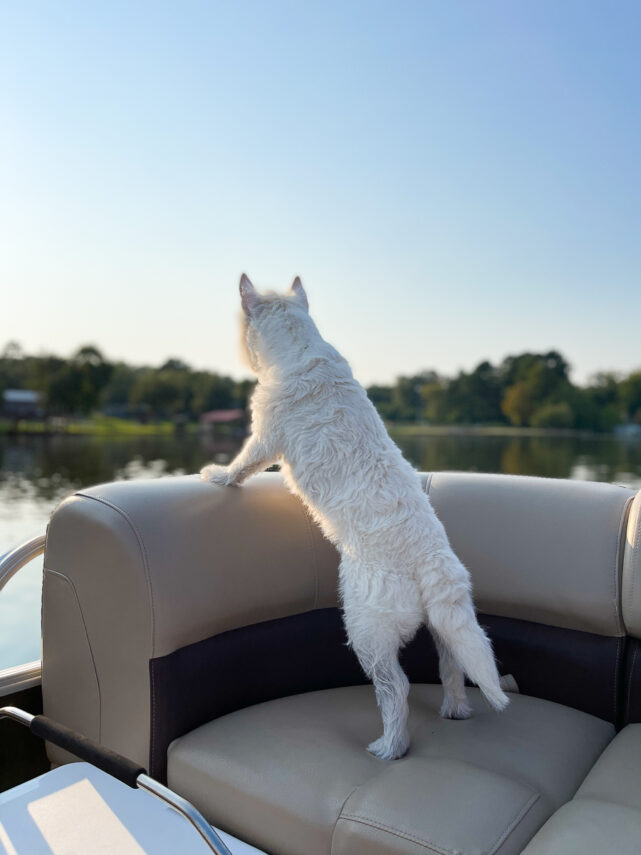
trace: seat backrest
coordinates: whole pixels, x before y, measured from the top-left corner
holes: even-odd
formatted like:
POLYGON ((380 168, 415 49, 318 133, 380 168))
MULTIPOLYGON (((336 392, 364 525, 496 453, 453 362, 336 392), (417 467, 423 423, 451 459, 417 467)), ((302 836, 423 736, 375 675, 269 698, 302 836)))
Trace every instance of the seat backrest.
MULTIPOLYGON (((43 597, 43 699, 48 714, 146 765, 159 700, 150 681, 150 663, 230 630, 336 604, 335 582, 338 559, 335 551, 312 524, 300 503, 283 488, 279 475, 265 473, 242 489, 216 490, 195 477, 118 482, 81 491, 64 501, 53 515, 47 535, 43 597)), ((188 701, 183 697, 174 697, 177 705, 188 701)), ((52 747, 52 757, 62 756, 52 747)))
POLYGON ((614 485, 583 481, 468 473, 436 473, 428 478, 428 493, 458 555, 473 573, 476 606, 482 612, 612 637, 625 634, 621 610, 620 571, 626 532, 627 509, 634 494, 631 490, 614 485))
POLYGON ((624 721, 624 670, 628 646, 622 601, 622 566, 627 547, 629 513, 634 497, 634 490, 604 483, 516 476, 437 473, 428 478, 427 490, 459 556, 472 571, 476 605, 491 636, 502 671, 514 673, 522 692, 569 705, 620 725, 624 721))
MULTIPOLYGON (((265 473, 250 480, 242 489, 210 487, 194 476, 109 484, 84 490, 64 501, 53 515, 47 536, 43 598, 43 693, 45 713, 144 764, 162 778, 167 745, 174 738, 219 715, 269 698, 366 681, 345 641, 337 601, 338 552, 322 536, 297 499, 287 492, 278 473, 265 473)), ((634 492, 609 485, 504 476, 440 473, 422 479, 457 552, 471 571, 482 622, 490 630, 503 671, 513 673, 524 692, 564 702, 613 721, 617 715, 618 679, 625 632, 620 605, 620 580, 627 510, 634 492)), ((433 682, 438 679, 436 656, 427 633, 423 631, 404 653, 404 665, 412 681, 433 682)), ((70 758, 51 746, 50 757, 60 763, 70 758)))

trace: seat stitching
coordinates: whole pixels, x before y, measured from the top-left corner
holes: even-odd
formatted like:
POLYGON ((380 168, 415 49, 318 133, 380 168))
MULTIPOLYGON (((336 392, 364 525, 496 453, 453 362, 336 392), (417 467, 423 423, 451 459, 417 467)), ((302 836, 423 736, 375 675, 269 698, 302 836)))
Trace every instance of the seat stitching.
POLYGON ((77 495, 87 499, 99 502, 110 508, 121 516, 127 523, 131 529, 138 543, 141 552, 143 567, 149 593, 151 617, 151 658, 154 658, 155 646, 155 618, 154 597, 148 557, 144 542, 142 536, 133 522, 126 512, 103 497, 96 495, 89 495, 78 491, 77 495))
MULTIPOLYGON (((458 855, 457 850, 442 847, 433 842, 397 828, 393 827, 367 816, 342 813, 338 818, 354 821, 380 829, 400 837, 412 841, 441 855, 458 855)), ((541 795, 535 792, 527 801, 516 816, 501 833, 487 853, 487 855, 494 855, 505 840, 523 819, 541 795)))
POLYGON ((416 843, 440 855, 461 855, 456 850, 446 849, 439 846, 439 845, 383 823, 370 817, 347 814, 341 814, 340 819, 346 819, 366 825, 371 826, 416 843))
MULTIPOLYGON (((139 546, 149 596, 151 632, 151 654, 150 659, 154 659, 155 647, 155 614, 154 595, 147 551, 141 534, 134 523, 126 512, 103 497, 79 492, 76 495, 105 505, 118 514, 126 521, 134 535, 139 546)), ((154 701, 154 688, 149 674, 151 686, 150 699, 150 747, 149 758, 151 767, 152 750, 156 737, 156 713, 154 701)))
POLYGON ((540 794, 535 793, 528 801, 517 815, 497 839, 492 848, 488 851, 487 855, 494 855, 505 840, 520 823, 532 807, 540 797, 540 794))
POLYGON ((341 818, 343 809, 350 798, 358 789, 358 784, 351 789, 351 790, 341 804, 339 811, 333 826, 332 833, 330 841, 330 855, 333 850, 334 839, 338 822, 341 818))
POLYGON ((99 709, 98 708, 99 716, 98 743, 101 741, 101 728, 102 712, 101 691, 99 678, 92 647, 85 619, 79 597, 75 586, 71 578, 60 572, 49 568, 45 568, 44 572, 58 577, 68 583, 75 597, 83 626, 87 643, 90 653, 98 693, 99 709))

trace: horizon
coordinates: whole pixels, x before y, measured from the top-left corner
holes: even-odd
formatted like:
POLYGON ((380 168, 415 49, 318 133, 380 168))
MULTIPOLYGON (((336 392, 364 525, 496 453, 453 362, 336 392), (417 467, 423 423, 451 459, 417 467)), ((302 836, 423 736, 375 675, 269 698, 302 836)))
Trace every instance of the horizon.
POLYGON ((628 373, 641 367, 637 328, 641 309, 641 199, 640 5, 624 0, 613 8, 605 2, 456 3, 444 5, 407 0, 400 9, 378 2, 296 4, 292 2, 186 3, 161 8, 150 1, 99 6, 68 2, 20 4, 0 12, 0 104, 5 120, 0 142, 0 230, 5 239, 0 265, 4 296, 0 342, 18 341, 27 352, 49 351, 68 355, 92 341, 113 361, 155 366, 172 357, 238 379, 247 377, 237 354, 238 277, 245 268, 259 290, 285 290, 299 273, 321 333, 348 359, 357 378, 367 386, 432 369, 449 378, 486 360, 496 365, 509 354, 558 350, 570 360, 573 382, 583 385, 596 372, 628 373))

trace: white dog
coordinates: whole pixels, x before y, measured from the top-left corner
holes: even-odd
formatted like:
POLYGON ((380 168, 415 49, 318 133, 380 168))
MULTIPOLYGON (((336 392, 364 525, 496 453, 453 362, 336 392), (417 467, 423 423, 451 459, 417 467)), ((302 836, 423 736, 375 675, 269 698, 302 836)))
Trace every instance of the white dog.
POLYGON ((236 485, 278 460, 289 489, 300 497, 325 534, 340 550, 340 589, 348 639, 367 675, 373 682, 385 732, 367 750, 382 759, 400 758, 408 749, 408 681, 398 661, 399 649, 412 638, 422 623, 427 623, 437 645, 444 695, 441 716, 466 719, 471 713, 464 686, 464 674, 480 687, 490 704, 499 711, 509 702, 501 688, 490 642, 476 620, 469 574, 450 547, 445 530, 433 510, 417 474, 388 435, 381 420, 362 386, 354 379, 347 361, 322 338, 308 313, 307 297, 298 277, 288 295, 259 295, 245 274, 240 282, 246 352, 259 381, 252 396, 252 432, 240 453, 228 466, 209 465, 200 472, 203 480, 222 486, 236 485))

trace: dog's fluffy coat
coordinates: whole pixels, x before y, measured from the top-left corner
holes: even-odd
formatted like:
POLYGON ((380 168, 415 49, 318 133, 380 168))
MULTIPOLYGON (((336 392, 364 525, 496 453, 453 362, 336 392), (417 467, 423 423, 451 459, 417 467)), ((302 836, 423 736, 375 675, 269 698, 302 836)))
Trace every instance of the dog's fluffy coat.
POLYGON ((240 284, 246 352, 259 381, 252 398, 252 432, 238 456, 227 467, 211 465, 201 470, 202 479, 221 486, 236 485, 277 461, 290 490, 301 498, 315 520, 340 552, 340 585, 345 625, 350 643, 367 675, 372 679, 383 722, 383 735, 367 748, 381 759, 395 759, 408 751, 408 681, 398 662, 399 651, 426 622, 437 644, 444 695, 442 716, 463 719, 470 715, 464 684, 464 674, 479 686, 494 709, 501 709, 509 702, 501 687, 490 643, 477 621, 472 601, 469 574, 450 547, 445 531, 435 514, 415 472, 389 437, 363 387, 354 379, 347 361, 321 337, 308 312, 307 298, 298 277, 288 295, 259 295, 244 274, 240 284))

